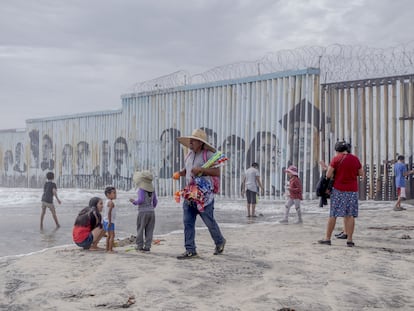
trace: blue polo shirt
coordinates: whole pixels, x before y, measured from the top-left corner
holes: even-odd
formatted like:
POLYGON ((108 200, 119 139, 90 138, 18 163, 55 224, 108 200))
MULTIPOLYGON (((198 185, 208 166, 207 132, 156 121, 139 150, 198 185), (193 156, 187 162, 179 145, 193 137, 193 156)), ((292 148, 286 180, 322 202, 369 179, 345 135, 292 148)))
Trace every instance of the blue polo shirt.
POLYGON ((407 171, 407 168, 405 164, 406 163, 398 162, 394 165, 395 180, 396 186, 397 188, 401 188, 406 186, 406 179, 404 175, 407 171))

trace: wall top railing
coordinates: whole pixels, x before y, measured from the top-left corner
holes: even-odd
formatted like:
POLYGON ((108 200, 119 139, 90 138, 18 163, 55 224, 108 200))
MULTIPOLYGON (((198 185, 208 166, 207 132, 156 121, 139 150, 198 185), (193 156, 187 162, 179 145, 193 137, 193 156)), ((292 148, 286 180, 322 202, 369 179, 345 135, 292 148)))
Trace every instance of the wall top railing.
POLYGON ((275 79, 292 76, 303 75, 309 74, 312 75, 319 75, 320 71, 318 68, 308 68, 304 69, 296 70, 291 70, 280 72, 268 73, 256 76, 243 77, 241 78, 216 81, 204 83, 178 86, 167 88, 163 88, 161 84, 158 84, 159 89, 155 90, 138 92, 123 94, 121 98, 126 98, 146 96, 157 94, 161 94, 180 91, 186 91, 205 88, 215 88, 213 87, 232 85, 247 83, 266 80, 275 79))
POLYGON ((414 74, 409 74, 405 75, 385 77, 366 79, 362 79, 351 81, 346 81, 327 83, 321 83, 322 88, 332 87, 338 89, 354 88, 367 87, 375 86, 388 85, 394 84, 398 81, 404 81, 408 82, 410 80, 414 79, 414 74))
POLYGON ((123 113, 121 108, 119 109, 100 111, 89 112, 74 114, 57 116, 40 118, 27 119, 26 122, 27 124, 48 121, 65 120, 70 119, 91 118, 89 117, 101 116, 117 114, 123 113))

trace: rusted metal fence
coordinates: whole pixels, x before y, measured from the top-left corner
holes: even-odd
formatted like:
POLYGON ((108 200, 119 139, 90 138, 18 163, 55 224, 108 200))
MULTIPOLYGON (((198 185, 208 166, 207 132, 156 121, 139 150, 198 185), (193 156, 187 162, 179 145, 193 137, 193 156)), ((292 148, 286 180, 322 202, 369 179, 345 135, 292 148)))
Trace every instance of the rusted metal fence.
MULTIPOLYGON (((322 111, 327 129, 322 138, 323 153, 328 159, 332 152, 331 147, 334 140, 343 139, 351 142, 353 146, 353 152, 364 162, 367 179, 361 182, 360 191, 361 198, 380 200, 391 200, 396 198, 394 182, 393 166, 398 155, 404 155, 409 169, 413 169, 414 100, 413 85, 414 75, 405 75, 403 76, 391 77, 326 84, 322 85, 322 111)), ((411 177, 408 177, 407 190, 407 196, 411 199, 414 195, 414 183, 411 177)))

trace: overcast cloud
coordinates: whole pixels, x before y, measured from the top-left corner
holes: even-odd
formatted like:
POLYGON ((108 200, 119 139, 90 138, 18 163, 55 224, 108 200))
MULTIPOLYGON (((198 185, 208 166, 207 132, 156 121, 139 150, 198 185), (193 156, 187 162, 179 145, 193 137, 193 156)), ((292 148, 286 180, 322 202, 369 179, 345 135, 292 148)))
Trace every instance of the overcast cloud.
POLYGON ((388 47, 412 41, 414 2, 410 0, 350 0, 344 1, 324 0, 159 0, 0 0, 0 101, 2 109, 0 116, 0 129, 24 128, 26 119, 47 117, 86 112, 117 109, 121 107, 120 95, 127 93, 134 84, 181 70, 196 74, 224 64, 260 59, 265 53, 311 45, 329 46, 336 43, 377 47, 388 47))

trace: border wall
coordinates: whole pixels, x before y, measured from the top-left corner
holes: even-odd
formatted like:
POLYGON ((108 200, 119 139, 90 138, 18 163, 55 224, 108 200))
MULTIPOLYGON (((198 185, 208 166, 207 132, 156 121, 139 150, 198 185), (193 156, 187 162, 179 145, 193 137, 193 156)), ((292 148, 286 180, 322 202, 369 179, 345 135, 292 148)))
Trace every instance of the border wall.
MULTIPOLYGON (((176 141, 177 137, 191 134, 193 128, 204 127, 212 144, 229 156, 230 160, 222 169, 220 195, 237 199, 240 194, 240 186, 244 171, 254 161, 258 162, 266 191, 266 199, 283 198, 286 180, 283 170, 290 164, 298 165, 306 198, 315 198, 314 189, 320 174, 319 161, 332 159, 334 142, 344 139, 351 142, 354 152, 363 164, 368 178, 360 181, 360 199, 391 200, 396 198, 394 183, 393 166, 398 155, 404 155, 409 169, 413 169, 414 139, 414 73, 414 48, 409 45, 383 50, 337 46, 326 48, 301 49, 268 55, 259 61, 218 67, 199 75, 189 76, 183 71, 135 85, 131 93, 122 95, 122 106, 119 110, 28 120, 25 129, 11 130, 0 130, 0 186, 13 187, 42 187, 46 172, 53 171, 59 187, 99 189, 111 184, 124 191, 133 188, 132 177, 135 170, 149 169, 154 173, 156 188, 160 196, 171 195, 183 185, 170 179, 172 173, 182 167, 185 151, 176 141), (294 70, 280 70, 293 67, 298 64, 313 64, 294 70)), ((407 186, 407 198, 414 198, 414 181, 409 176, 407 186)))
MULTIPOLYGON (((322 85, 321 105, 327 130, 322 138, 323 153, 327 159, 332 152, 330 148, 332 141, 339 139, 345 139, 353 144, 353 152, 357 154, 364 166, 366 174, 366 180, 360 184, 360 198, 383 200, 391 200, 396 199, 396 194, 393 169, 393 165, 399 155, 404 155, 409 170, 413 169, 414 139, 414 74, 401 76, 332 83, 322 85)), ((414 198, 414 182, 412 177, 408 177, 407 188, 407 198, 414 198)))
POLYGON ((1 173, 1 186, 17 186, 42 187, 46 172, 53 171, 59 187, 82 188, 102 188, 109 184, 125 190, 132 189, 131 178, 135 170, 149 169, 154 173, 156 186, 159 195, 172 195, 181 185, 171 179, 172 173, 182 167, 185 151, 176 141, 176 137, 191 134, 192 130, 199 127, 204 128, 212 144, 230 157, 226 166, 222 168, 221 195, 229 197, 238 197, 244 171, 254 161, 259 163, 267 198, 283 198, 286 177, 282 170, 292 163, 298 166, 308 197, 312 196, 316 182, 319 178, 320 138, 323 123, 320 118, 319 69, 309 69, 266 74, 258 76, 128 94, 122 96, 122 110, 51 118, 27 120, 27 130, 12 137, 8 131, 0 132, 2 155, 14 153, 18 144, 24 147, 19 158, 2 158, 1 173), (26 167, 19 172, 13 168, 20 165, 26 167), (26 176, 24 181, 17 182, 16 177, 26 176))

